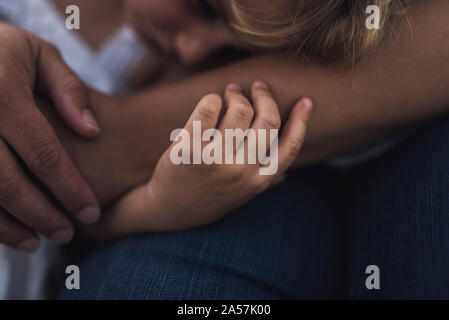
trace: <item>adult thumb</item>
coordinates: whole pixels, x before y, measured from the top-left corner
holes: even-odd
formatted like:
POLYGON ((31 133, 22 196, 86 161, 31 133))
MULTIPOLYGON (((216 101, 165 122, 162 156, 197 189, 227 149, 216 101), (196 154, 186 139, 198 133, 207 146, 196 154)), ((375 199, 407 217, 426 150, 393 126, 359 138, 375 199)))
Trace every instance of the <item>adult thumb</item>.
POLYGON ((66 125, 81 137, 89 138, 98 136, 100 132, 98 123, 90 106, 89 92, 86 86, 72 70, 68 66, 57 49, 49 43, 42 42, 39 47, 39 53, 37 61, 37 82, 40 91, 50 99, 58 113, 66 125))

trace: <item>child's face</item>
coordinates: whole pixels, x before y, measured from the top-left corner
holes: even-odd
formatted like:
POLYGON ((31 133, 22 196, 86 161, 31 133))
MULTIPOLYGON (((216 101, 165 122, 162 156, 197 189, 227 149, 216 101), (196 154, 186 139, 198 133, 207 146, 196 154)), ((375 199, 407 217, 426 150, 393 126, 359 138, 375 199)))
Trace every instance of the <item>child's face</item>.
POLYGON ((167 53, 175 52, 185 64, 193 64, 200 61, 214 51, 227 46, 240 47, 246 46, 234 35, 224 17, 226 9, 224 8, 226 1, 216 0, 127 0, 129 8, 136 22, 138 27, 150 41, 154 42, 162 52, 167 53))

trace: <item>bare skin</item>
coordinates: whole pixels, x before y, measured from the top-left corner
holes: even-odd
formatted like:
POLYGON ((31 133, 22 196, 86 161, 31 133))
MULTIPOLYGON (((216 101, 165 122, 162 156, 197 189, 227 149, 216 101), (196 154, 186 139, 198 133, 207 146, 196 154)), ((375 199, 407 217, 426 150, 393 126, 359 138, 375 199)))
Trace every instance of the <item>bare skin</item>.
POLYGON ((103 205, 107 205, 131 189, 147 182, 160 156, 168 146, 170 132, 176 128, 182 128, 200 97, 212 92, 222 94, 225 85, 238 79, 248 93, 250 85, 254 79, 268 80, 284 118, 300 95, 312 97, 315 107, 305 145, 297 162, 298 166, 326 159, 330 156, 365 146, 394 133, 401 129, 447 112, 449 97, 449 26, 446 22, 449 11, 449 4, 445 1, 436 1, 414 4, 411 14, 412 33, 404 20, 397 21, 394 34, 389 34, 376 52, 366 58, 351 71, 341 74, 319 65, 297 63, 289 52, 272 54, 257 57, 168 86, 155 89, 134 97, 118 99, 91 93, 93 108, 103 130, 101 137, 91 142, 78 139, 61 125, 56 125, 56 131, 65 147, 95 191, 103 205))
POLYGON ((57 0, 52 2, 62 15, 64 17, 66 8, 70 5, 75 5, 79 7, 82 14, 81 19, 82 28, 78 29, 73 31, 79 34, 93 49, 98 49, 124 22, 125 16, 124 18, 123 9, 124 5, 122 0, 98 0, 94 1, 84 0, 57 0))
POLYGON ((68 213, 87 223, 96 221, 101 213, 96 198, 63 149, 49 124, 36 107, 32 94, 37 92, 51 100, 57 112, 74 133, 85 138, 98 136, 100 130, 89 107, 88 94, 84 85, 70 69, 66 66, 57 50, 48 43, 20 29, 0 23, 0 108, 2 116, 0 126, 0 242, 17 249, 26 252, 34 251, 39 244, 38 232, 58 244, 69 242, 73 235, 73 227, 66 215, 68 213), (47 197, 21 169, 20 163, 24 163, 27 167, 51 193, 53 197, 47 197), (60 206, 55 206, 54 199, 58 200, 60 206))
MULTIPOLYGON (((156 137, 148 155, 132 156, 138 159, 149 159, 145 165, 138 163, 137 176, 121 178, 120 173, 108 175, 104 162, 94 173, 92 177, 104 175, 113 182, 124 182, 122 186, 110 186, 112 191, 97 190, 107 201, 142 182, 165 148, 166 138, 173 126, 182 126, 196 103, 204 94, 221 91, 230 82, 240 82, 248 93, 250 82, 256 79, 266 80, 272 88, 284 118, 294 102, 302 95, 311 96, 316 104, 316 112, 306 144, 298 163, 310 163, 363 146, 394 133, 401 128, 435 117, 446 111, 447 104, 448 46, 448 2, 444 0, 413 1, 411 17, 412 33, 404 21, 395 21, 395 29, 371 57, 367 56, 353 71, 339 74, 324 66, 297 63, 288 52, 264 55, 134 97, 130 99, 115 102, 104 99, 110 105, 122 103, 128 105, 129 121, 142 121, 143 110, 136 106, 145 106, 152 101, 146 124, 153 122, 150 134, 156 137), (144 166, 145 175, 139 171, 144 166), (135 120, 130 116, 136 111, 135 120), (163 120, 154 123, 153 119, 163 120)), ((20 30, 0 24, 3 46, 1 52, 0 79, 6 83, 0 90, 0 105, 6 120, 1 128, 3 140, 0 185, 0 242, 23 251, 33 251, 38 245, 37 231, 59 243, 70 241, 73 231, 69 221, 51 200, 56 198, 63 208, 86 222, 95 220, 100 213, 93 195, 64 152, 48 124, 35 107, 31 93, 36 91, 50 98, 67 125, 80 136, 89 137, 98 135, 98 126, 88 109, 83 85, 67 68, 51 46, 20 30), (43 193, 20 169, 17 155, 51 192, 54 197, 45 197, 43 193), (36 126, 21 127, 24 117, 36 126)), ((194 14, 184 20, 182 15, 171 15, 176 25, 182 21, 175 35, 178 54, 187 62, 196 61, 212 49, 230 36, 222 27, 217 34, 204 20, 196 20, 192 25, 194 14), (207 47, 187 45, 194 43, 213 44, 207 47), (205 37, 212 41, 199 41, 205 37)), ((137 168, 132 158, 121 160, 109 150, 105 153, 114 157, 115 167, 137 168)), ((158 8, 157 2, 134 0, 128 2, 149 7, 148 15, 158 8)), ((137 128, 132 128, 130 137, 122 139, 126 141, 135 141, 139 146, 139 137, 132 137, 137 128)), ((180 8, 181 1, 169 0, 174 7, 180 8)), ((170 13, 163 9, 160 17, 169 17, 170 13)), ((100 39, 107 34, 107 30, 97 35, 100 39)), ((80 159, 88 156, 76 154, 80 159)), ((107 183, 98 183, 101 188, 107 183)), ((159 17, 152 15, 152 21, 159 17)), ((125 128, 123 123, 117 127, 125 128)))

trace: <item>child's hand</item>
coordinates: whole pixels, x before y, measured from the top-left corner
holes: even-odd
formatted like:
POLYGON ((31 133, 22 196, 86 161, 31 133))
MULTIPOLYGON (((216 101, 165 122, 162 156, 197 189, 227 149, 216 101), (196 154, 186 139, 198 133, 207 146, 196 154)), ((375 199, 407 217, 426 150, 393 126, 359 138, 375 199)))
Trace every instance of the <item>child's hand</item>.
MULTIPOLYGON (((279 147, 275 149, 275 144, 271 145, 270 156, 272 161, 277 160, 273 152, 278 153, 278 171, 272 175, 261 175, 261 170, 271 165, 252 164, 248 164, 248 154, 244 159, 245 164, 236 164, 236 154, 243 150, 243 145, 237 149, 233 144, 232 155, 234 164, 225 164, 225 158, 229 156, 225 151, 225 129, 240 129, 244 131, 251 128, 257 133, 259 128, 268 131, 265 147, 270 148, 269 129, 281 129, 281 119, 277 105, 265 84, 256 81, 252 89, 253 105, 243 96, 238 85, 231 85, 226 89, 225 96, 226 111, 221 121, 218 120, 222 109, 222 100, 220 96, 213 94, 205 96, 199 103, 185 126, 185 130, 194 137, 194 121, 201 121, 201 137, 207 129, 218 129, 222 135, 223 164, 182 164, 174 165, 172 154, 178 155, 179 145, 182 141, 175 141, 161 157, 149 183, 129 193, 108 213, 106 217, 109 231, 122 234, 149 231, 174 231, 197 227, 215 222, 234 209, 242 205, 265 190, 283 174, 297 157, 305 137, 306 129, 313 103, 308 99, 302 99, 294 108, 279 140, 279 147), (175 147, 177 152, 172 152, 175 147)), ((210 144, 210 140, 200 145, 200 159, 203 151, 210 144)), ((248 151, 248 138, 245 142, 246 154, 248 151)), ((194 152, 187 159, 193 162, 194 152)), ((193 141, 183 141, 191 146, 193 141)))

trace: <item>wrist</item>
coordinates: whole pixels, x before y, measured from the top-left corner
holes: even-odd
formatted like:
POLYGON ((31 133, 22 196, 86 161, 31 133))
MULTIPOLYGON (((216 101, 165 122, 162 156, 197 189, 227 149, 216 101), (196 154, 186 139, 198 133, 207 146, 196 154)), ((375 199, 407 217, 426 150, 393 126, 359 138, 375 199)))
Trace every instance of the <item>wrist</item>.
POLYGON ((134 128, 121 98, 108 97, 92 91, 90 95, 90 107, 100 124, 102 131, 99 137, 90 139, 83 139, 72 132, 62 121, 48 102, 38 99, 38 105, 52 126, 62 145, 85 180, 90 185, 97 196, 102 206, 107 205, 132 188, 143 183, 149 179, 151 172, 148 168, 142 164, 147 148, 143 148, 138 133, 138 128, 134 128))

